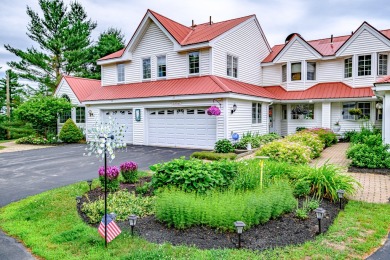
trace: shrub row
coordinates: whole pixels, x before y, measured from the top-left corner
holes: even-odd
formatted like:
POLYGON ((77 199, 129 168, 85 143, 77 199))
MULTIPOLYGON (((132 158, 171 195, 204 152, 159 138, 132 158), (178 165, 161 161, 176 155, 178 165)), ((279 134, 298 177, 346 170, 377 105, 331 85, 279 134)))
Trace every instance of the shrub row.
POLYGON ((251 226, 267 222, 269 219, 277 217, 284 213, 289 212, 296 206, 296 201, 292 194, 292 190, 287 182, 283 181, 279 181, 263 191, 258 189, 253 191, 239 192, 230 191, 220 192, 215 191, 207 195, 201 195, 193 193, 188 193, 178 190, 166 190, 159 194, 156 200, 156 218, 166 223, 170 226, 181 229, 196 225, 205 225, 225 230, 234 230, 233 222, 239 220, 246 222, 246 228, 250 228, 251 226))
POLYGON ((237 154, 233 153, 218 153, 211 151, 202 151, 198 152, 193 152, 195 153, 191 154, 191 158, 203 159, 215 161, 226 159, 233 160, 237 157, 237 154))
POLYGON ((261 135, 257 133, 246 132, 248 133, 244 133, 240 140, 236 143, 234 144, 234 148, 237 149, 245 149, 247 148, 247 144, 250 143, 252 147, 253 148, 257 148, 264 144, 268 143, 281 138, 278 134, 273 133, 262 135, 261 135))

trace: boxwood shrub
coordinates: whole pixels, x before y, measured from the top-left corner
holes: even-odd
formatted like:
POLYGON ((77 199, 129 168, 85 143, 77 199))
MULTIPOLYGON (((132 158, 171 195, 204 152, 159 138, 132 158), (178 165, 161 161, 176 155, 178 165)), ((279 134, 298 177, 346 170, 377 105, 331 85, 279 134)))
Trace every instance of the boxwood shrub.
POLYGON ((61 129, 59 136, 60 140, 66 143, 76 143, 80 141, 83 137, 83 133, 82 132, 73 121, 73 120, 69 118, 65 123, 61 129))
POLYGON ((279 140, 264 145, 256 154, 260 156, 269 156, 273 160, 281 162, 287 162, 291 164, 305 164, 309 162, 311 157, 311 151, 310 147, 306 146, 301 143, 294 142, 290 142, 285 140, 279 140))
POLYGON ((216 142, 215 145, 214 149, 216 153, 230 153, 234 151, 234 148, 231 142, 227 139, 221 139, 216 142))
POLYGON ((320 139, 318 135, 314 133, 303 131, 302 131, 295 134, 287 136, 285 140, 293 142, 297 142, 309 147, 311 151, 310 155, 311 159, 319 157, 321 153, 325 146, 324 142, 320 139))

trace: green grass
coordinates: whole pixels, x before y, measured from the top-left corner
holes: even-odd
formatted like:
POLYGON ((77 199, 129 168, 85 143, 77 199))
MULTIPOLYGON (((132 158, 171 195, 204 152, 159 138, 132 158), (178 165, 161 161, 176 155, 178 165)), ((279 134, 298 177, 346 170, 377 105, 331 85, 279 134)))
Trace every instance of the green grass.
POLYGON ((0 140, 0 144, 1 143, 11 142, 15 140, 16 139, 10 139, 8 140, 0 140))
POLYGON ((212 151, 201 151, 199 152, 195 152, 189 157, 193 158, 210 160, 214 161, 216 160, 220 160, 227 159, 234 160, 237 156, 237 154, 233 153, 216 153, 212 151))
POLYGON ((335 223, 326 234, 319 236, 316 240, 297 246, 292 246, 258 252, 246 250, 201 250, 193 247, 152 244, 140 238, 132 238, 125 232, 109 244, 108 250, 104 248, 104 241, 98 234, 96 229, 84 224, 77 214, 75 207, 75 196, 80 195, 88 190, 88 185, 84 182, 49 191, 9 205, 0 209, 0 227, 10 235, 22 240, 25 245, 31 249, 33 254, 46 259, 184 259, 302 259, 306 257, 316 259, 360 259, 376 247, 380 246, 381 241, 387 234, 390 224, 390 204, 373 204, 351 201, 336 219, 335 223))
POLYGON ((0 146, 0 150, 7 148, 4 146, 0 146))

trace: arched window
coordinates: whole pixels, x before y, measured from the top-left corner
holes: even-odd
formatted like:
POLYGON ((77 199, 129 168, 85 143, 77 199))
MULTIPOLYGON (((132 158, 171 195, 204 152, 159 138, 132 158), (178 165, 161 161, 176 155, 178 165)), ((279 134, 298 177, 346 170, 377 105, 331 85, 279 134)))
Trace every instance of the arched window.
MULTIPOLYGON (((59 122, 61 123, 65 123, 70 117, 71 119, 71 109, 69 109, 63 112, 59 115, 59 122)), ((60 97, 65 99, 69 102, 71 102, 69 97, 65 94, 64 94, 60 97)))

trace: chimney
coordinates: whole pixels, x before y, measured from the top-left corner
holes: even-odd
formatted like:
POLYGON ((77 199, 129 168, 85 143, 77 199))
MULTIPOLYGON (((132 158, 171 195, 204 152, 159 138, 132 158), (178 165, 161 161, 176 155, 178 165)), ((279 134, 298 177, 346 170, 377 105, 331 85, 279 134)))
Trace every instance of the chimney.
POLYGON ((212 18, 213 17, 209 16, 209 25, 212 25, 212 18))
POLYGON ((333 34, 332 33, 330 40, 330 42, 333 46, 333 34))
POLYGON ((195 24, 194 25, 194 20, 192 20, 192 26, 191 27, 193 28, 195 24))
POLYGON ((355 32, 351 31, 351 35, 355 34, 353 33, 355 32))

